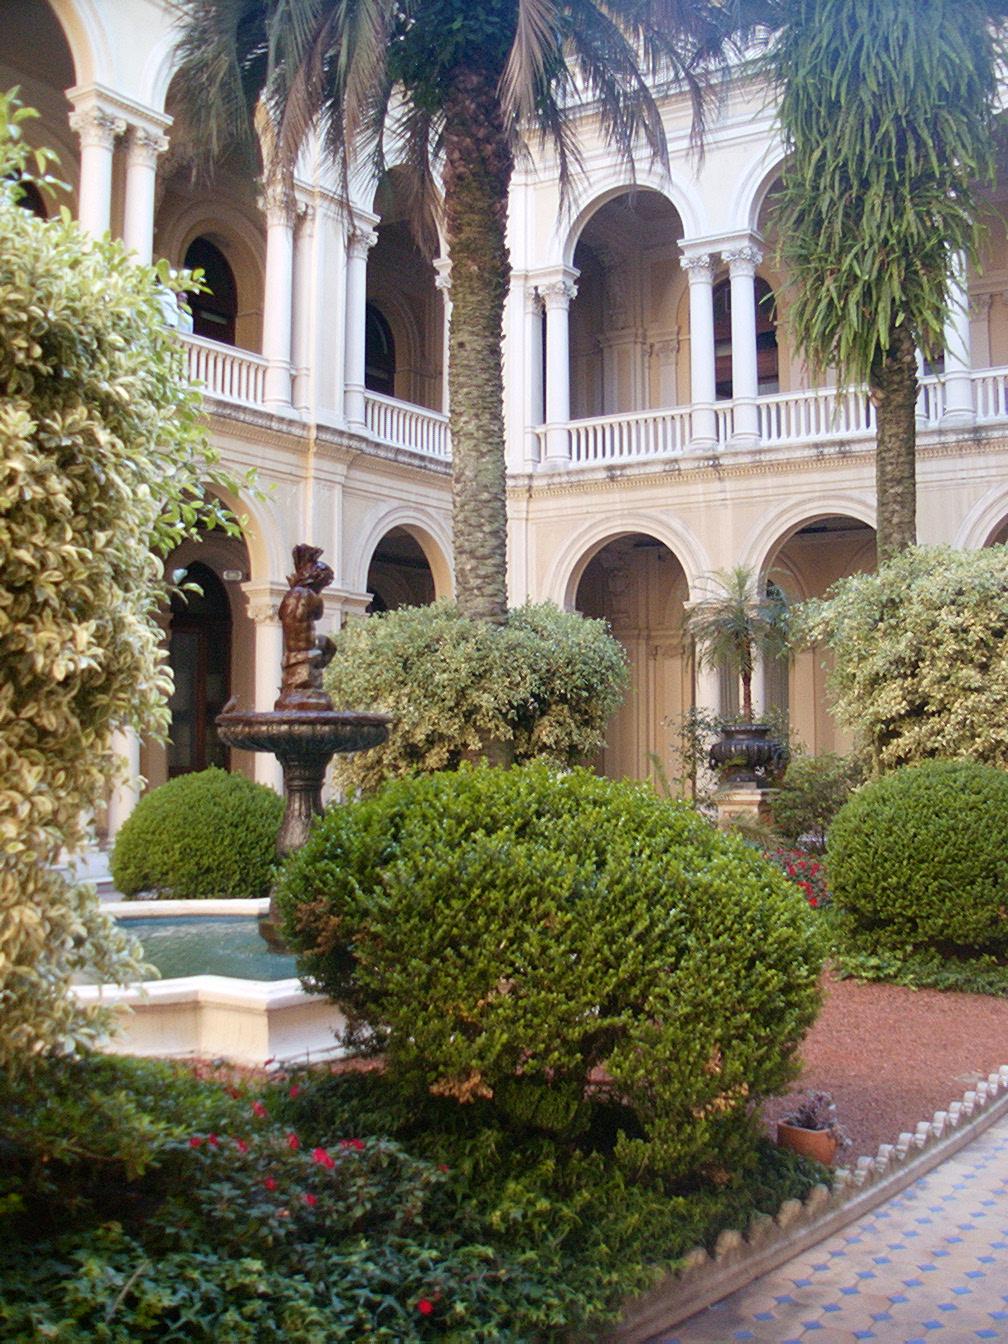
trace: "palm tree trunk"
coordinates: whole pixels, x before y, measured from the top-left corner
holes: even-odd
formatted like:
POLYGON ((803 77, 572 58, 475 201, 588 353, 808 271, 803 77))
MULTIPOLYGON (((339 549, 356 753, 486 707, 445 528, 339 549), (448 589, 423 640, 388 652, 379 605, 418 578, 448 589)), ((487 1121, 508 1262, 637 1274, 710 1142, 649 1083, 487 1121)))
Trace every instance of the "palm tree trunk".
POLYGON ((460 72, 445 102, 445 222, 451 264, 452 311, 449 358, 450 425, 453 449, 453 534, 457 605, 463 615, 504 624, 507 614, 506 559, 506 494, 501 353, 503 312, 510 270, 505 238, 508 194, 513 159, 500 114, 496 74, 475 68, 460 72))
POLYGON ((904 324, 892 329, 888 354, 873 369, 870 384, 877 417, 876 472, 876 526, 878 564, 916 543, 916 404, 919 387, 914 343, 904 324))

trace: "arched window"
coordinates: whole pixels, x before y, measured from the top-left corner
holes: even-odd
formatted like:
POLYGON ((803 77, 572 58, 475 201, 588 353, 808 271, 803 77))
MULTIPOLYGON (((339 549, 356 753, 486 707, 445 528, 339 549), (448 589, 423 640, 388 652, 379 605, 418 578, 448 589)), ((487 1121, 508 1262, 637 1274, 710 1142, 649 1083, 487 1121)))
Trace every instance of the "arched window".
POLYGON ((204 272, 203 281, 209 291, 189 295, 189 304, 192 311, 194 334, 231 345, 235 344, 235 329, 238 306, 237 288, 232 268, 219 248, 207 238, 202 236, 196 238, 186 251, 184 265, 186 269, 200 268, 204 272))
POLYGON ((394 396, 396 363, 394 339, 389 324, 378 308, 368 303, 365 312, 365 387, 372 392, 388 396, 394 396))
MULTIPOLYGON (((754 280, 756 323, 757 384, 759 396, 779 392, 779 359, 776 329, 777 323, 775 297, 767 281, 757 275, 754 280)), ((715 286, 713 295, 716 383, 716 395, 718 399, 731 399, 733 395, 732 366, 731 296, 730 281, 725 279, 715 286)))
POLYGON ((169 704, 171 720, 168 760, 169 778, 215 765, 228 769, 229 753, 217 735, 215 720, 230 697, 231 612, 227 592, 218 576, 207 566, 197 562, 188 566, 183 582, 197 584, 202 592, 172 597, 169 658, 175 686, 169 704))
POLYGON ((20 190, 20 194, 18 198, 18 204, 40 219, 44 220, 48 219, 48 212, 41 193, 35 183, 23 180, 18 183, 20 190))

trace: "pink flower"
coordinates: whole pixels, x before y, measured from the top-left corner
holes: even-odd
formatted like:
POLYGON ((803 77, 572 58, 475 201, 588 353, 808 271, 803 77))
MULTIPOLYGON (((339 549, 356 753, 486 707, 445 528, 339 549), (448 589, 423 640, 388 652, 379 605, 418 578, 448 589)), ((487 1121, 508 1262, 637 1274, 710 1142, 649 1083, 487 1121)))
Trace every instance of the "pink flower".
POLYGON ((294 1099, 300 1094, 301 1088, 297 1084, 293 1084, 289 1090, 289 1094, 290 1098, 294 1099))
POLYGON ((312 1157, 315 1162, 327 1169, 333 1169, 335 1166, 335 1161, 324 1147, 316 1147, 312 1152, 312 1157))
POLYGON ((274 1177, 269 1176, 264 1179, 263 1184, 267 1191, 272 1192, 277 1189, 277 1182, 274 1177))
POLYGON ((417 1311, 424 1316, 430 1316, 434 1310, 434 1305, 432 1301, 426 1298, 421 1298, 417 1303, 417 1311))
POLYGON ((268 1113, 265 1105, 259 1100, 257 1100, 252 1103, 251 1110, 254 1117, 261 1118, 266 1117, 268 1113))
POLYGON ((344 1139, 340 1141, 340 1147, 344 1149, 350 1149, 361 1152, 365 1150, 365 1145, 364 1141, 358 1138, 351 1138, 349 1139, 344 1139))
POLYGON ((200 1137, 195 1135, 189 1138, 189 1144, 190 1148, 197 1149, 201 1147, 203 1143, 203 1139, 200 1137))
POLYGON ((286 1139, 288 1148, 294 1151, 298 1150, 300 1146, 300 1141, 295 1132, 289 1132, 286 1139))
POLYGON ((249 1151, 249 1145, 243 1138, 238 1138, 236 1141, 236 1145, 240 1153, 244 1154, 249 1151))

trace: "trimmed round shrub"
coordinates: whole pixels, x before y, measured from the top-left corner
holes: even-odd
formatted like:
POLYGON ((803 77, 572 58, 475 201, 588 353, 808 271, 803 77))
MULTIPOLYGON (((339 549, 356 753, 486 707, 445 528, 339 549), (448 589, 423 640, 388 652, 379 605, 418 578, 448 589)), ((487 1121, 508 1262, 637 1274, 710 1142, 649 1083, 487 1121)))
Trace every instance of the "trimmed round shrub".
POLYGON ((647 1169, 675 1177, 703 1169, 721 1173, 750 1159, 755 1137, 754 1109, 760 1097, 777 1092, 794 1075, 793 1052, 817 1012, 819 957, 813 919, 796 889, 744 842, 718 832, 687 805, 659 798, 645 786, 602 779, 580 769, 561 775, 541 762, 505 771, 481 767, 392 782, 373 796, 330 811, 283 869, 279 892, 286 932, 308 983, 329 993, 348 1013, 351 1034, 385 1053, 387 1070, 407 1091, 492 1108, 498 1121, 570 1137, 593 1132, 634 1173, 647 1169))
POLYGON ((180 776, 143 796, 117 835, 109 867, 117 889, 127 897, 143 892, 166 898, 194 898, 261 897, 268 892, 276 871, 276 840, 283 812, 283 801, 272 789, 214 767, 204 771, 180 776))
POLYGON ((830 830, 827 855, 833 899, 857 930, 870 935, 875 944, 892 948, 932 947, 942 951, 1008 952, 1008 772, 972 761, 936 761, 903 768, 863 786, 836 816, 830 830))

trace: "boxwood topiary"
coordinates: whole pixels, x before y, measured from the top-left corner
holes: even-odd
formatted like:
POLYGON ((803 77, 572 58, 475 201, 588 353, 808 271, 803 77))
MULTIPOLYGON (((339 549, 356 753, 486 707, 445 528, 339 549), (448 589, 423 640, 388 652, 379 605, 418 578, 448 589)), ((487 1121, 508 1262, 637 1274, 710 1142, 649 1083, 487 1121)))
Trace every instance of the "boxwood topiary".
POLYGON ((601 779, 579 769, 563 775, 537 763, 504 771, 480 767, 393 782, 372 797, 330 811, 282 872, 279 895, 287 932, 307 980, 344 1005, 353 1030, 362 1027, 406 1091, 496 1107, 517 1126, 534 1126, 551 1135, 612 1145, 626 1169, 678 1176, 704 1168, 725 1171, 751 1156, 757 1098, 777 1091, 793 1075, 793 1052, 817 1012, 819 959, 813 920, 796 890, 744 843, 717 832, 687 805, 661 799, 644 786, 601 779))
POLYGON ((143 892, 166 898, 260 897, 267 893, 274 877, 276 839, 283 812, 283 802, 272 789, 214 767, 204 771, 180 776, 143 796, 117 835, 109 867, 117 889, 127 897, 143 892))
POLYGON ((1008 773, 998 768, 967 761, 934 761, 903 768, 866 785, 848 801, 831 824, 827 854, 833 898, 855 930, 881 947, 906 949, 928 947, 951 953, 977 951, 1000 954, 1008 950, 1008 868, 1004 865, 1008 839, 1008 773))

